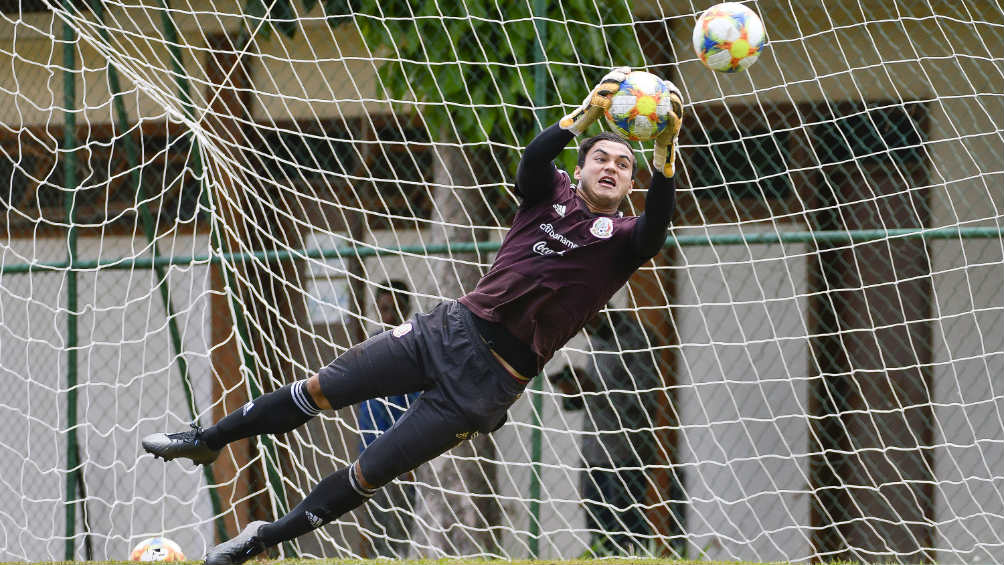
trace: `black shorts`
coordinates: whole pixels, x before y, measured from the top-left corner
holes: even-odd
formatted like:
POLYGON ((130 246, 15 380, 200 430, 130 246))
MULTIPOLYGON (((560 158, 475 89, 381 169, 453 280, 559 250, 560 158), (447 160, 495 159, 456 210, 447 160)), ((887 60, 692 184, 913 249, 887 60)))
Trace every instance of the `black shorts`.
POLYGON ((318 373, 322 391, 334 409, 356 404, 367 399, 424 391, 395 424, 366 448, 358 460, 362 473, 368 483, 378 487, 450 449, 477 432, 489 433, 499 428, 505 422, 507 410, 522 393, 526 385, 512 376, 494 357, 474 326, 473 314, 459 302, 451 301, 440 304, 428 313, 418 314, 402 325, 373 337, 351 348, 318 373))

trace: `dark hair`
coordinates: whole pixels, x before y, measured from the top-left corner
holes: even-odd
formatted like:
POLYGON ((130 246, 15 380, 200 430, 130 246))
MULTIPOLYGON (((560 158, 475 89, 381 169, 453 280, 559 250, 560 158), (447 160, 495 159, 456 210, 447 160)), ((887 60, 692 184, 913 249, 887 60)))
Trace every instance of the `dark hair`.
POLYGON ((577 165, 581 167, 585 164, 585 160, 588 153, 597 142, 605 140, 623 144, 628 148, 632 156, 632 178, 636 170, 636 160, 634 157, 634 151, 630 144, 623 138, 611 132, 602 132, 594 136, 586 139, 580 144, 579 149, 577 165))
POLYGON ((411 295, 407 293, 411 290, 405 282, 397 279, 391 279, 381 283, 374 294, 378 297, 384 294, 392 294, 401 311, 406 314, 410 311, 410 307, 411 295))

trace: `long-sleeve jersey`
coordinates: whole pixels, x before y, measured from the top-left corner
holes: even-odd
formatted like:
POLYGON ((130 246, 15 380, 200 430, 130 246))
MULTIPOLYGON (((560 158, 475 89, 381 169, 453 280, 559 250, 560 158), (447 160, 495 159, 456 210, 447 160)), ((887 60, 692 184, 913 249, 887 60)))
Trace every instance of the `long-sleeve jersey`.
MULTIPOLYGON (((675 183, 658 172, 653 173, 644 211, 639 217, 592 213, 578 194, 567 173, 556 168, 553 161, 574 136, 556 125, 539 134, 526 148, 517 172, 516 191, 521 200, 511 228, 505 237, 491 268, 472 291, 458 300, 480 318, 499 325, 532 355, 536 366, 528 376, 534 374, 605 305, 639 267, 657 253, 664 243, 675 204, 675 183)), ((527 365, 519 360, 526 357, 518 352, 500 354, 519 370, 527 365)))

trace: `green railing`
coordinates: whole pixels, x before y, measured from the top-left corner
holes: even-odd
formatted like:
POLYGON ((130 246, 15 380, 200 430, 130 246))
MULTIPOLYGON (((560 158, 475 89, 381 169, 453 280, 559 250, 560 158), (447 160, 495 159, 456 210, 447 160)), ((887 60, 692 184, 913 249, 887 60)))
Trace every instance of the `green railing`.
MULTIPOLYGON (((77 432, 78 401, 77 346, 78 341, 77 312, 77 273, 71 269, 66 273, 67 303, 67 379, 66 383, 67 397, 67 435, 65 507, 66 535, 65 559, 72 562, 74 554, 74 540, 77 503, 77 487, 84 484, 80 465, 77 432)), ((75 67, 76 34, 72 26, 64 21, 63 28, 64 102, 64 116, 63 149, 67 152, 63 167, 67 187, 76 186, 76 112, 72 110, 76 105, 75 80, 73 74, 75 67)), ((77 250, 77 232, 74 226, 74 214, 75 194, 71 189, 64 194, 64 207, 70 227, 67 231, 67 264, 74 264, 77 250)), ((69 8, 69 0, 64 4, 69 8)))
MULTIPOLYGON (((499 250, 500 242, 490 241, 390 247, 363 247, 349 246, 326 249, 308 249, 168 257, 124 258, 99 261, 46 262, 0 265, 0 274, 31 273, 45 271, 86 270, 124 270, 157 268, 175 265, 214 265, 255 261, 268 262, 311 259, 358 258, 401 255, 443 255, 451 253, 492 252, 499 250)), ((870 230, 830 231, 794 231, 758 232, 742 234, 688 235, 677 236, 672 232, 666 241, 665 247, 719 246, 810 243, 859 243, 888 239, 964 240, 975 239, 995 239, 1004 237, 1004 226, 999 228, 991 227, 870 230)))

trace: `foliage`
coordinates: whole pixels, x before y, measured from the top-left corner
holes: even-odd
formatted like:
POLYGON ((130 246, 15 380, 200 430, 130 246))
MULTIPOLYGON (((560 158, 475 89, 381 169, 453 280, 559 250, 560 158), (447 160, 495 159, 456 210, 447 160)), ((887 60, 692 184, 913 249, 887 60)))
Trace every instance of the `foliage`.
MULTIPOLYGON (((397 101, 416 101, 432 135, 472 143, 490 141, 514 145, 559 117, 581 101, 591 87, 611 66, 639 66, 644 63, 633 28, 629 4, 626 0, 601 3, 590 0, 547 1, 544 17, 535 19, 529 2, 512 3, 486 0, 457 0, 442 2, 407 0, 301 0, 304 14, 321 3, 330 26, 355 21, 369 50, 377 57, 386 58, 378 73, 385 96, 397 101), (535 85, 534 72, 540 61, 546 61, 546 77, 540 93, 535 85), (540 110, 540 123, 535 122, 534 110, 540 110), (535 26, 542 32, 542 47, 535 26)), ((291 0, 246 0, 247 28, 259 30, 259 37, 268 38, 272 28, 290 37, 296 33, 296 12, 291 0), (262 17, 271 25, 259 26, 262 17)))
POLYGON ((529 2, 511 3, 483 0, 461 0, 453 2, 410 2, 406 0, 360 0, 353 2, 356 22, 370 51, 390 59, 379 70, 385 93, 395 100, 419 100, 421 112, 433 133, 442 132, 448 137, 471 143, 490 139, 498 143, 517 144, 529 133, 554 121, 573 104, 577 106, 594 83, 612 66, 641 64, 641 57, 631 25, 630 9, 625 1, 599 5, 592 0, 567 0, 563 2, 546 2, 545 19, 534 19, 529 2), (537 93, 533 73, 540 61, 546 61, 547 71, 542 93, 537 93), (541 116, 543 123, 534 124, 534 108, 546 108, 541 116), (542 50, 534 22, 543 34, 542 50))
MULTIPOLYGON (((295 34, 297 27, 297 15, 292 0, 246 0, 244 11, 245 19, 245 29, 258 30, 258 38, 269 39, 273 28, 287 37, 291 37, 295 34), (266 20, 266 25, 261 25, 261 19, 266 20)), ((322 3, 330 25, 336 25, 351 20, 349 4, 348 0, 324 0, 322 3)), ((312 10, 318 5, 319 0, 301 0, 304 9, 303 14, 312 10)))

